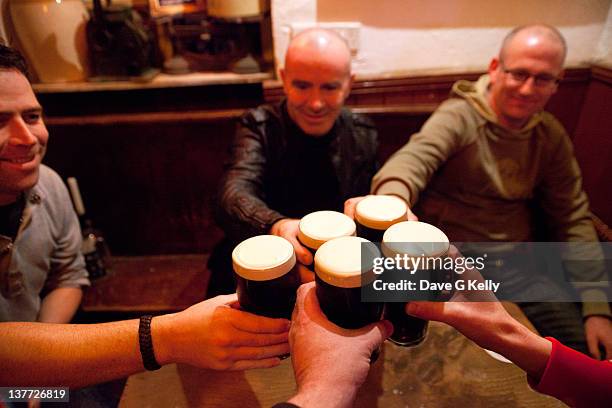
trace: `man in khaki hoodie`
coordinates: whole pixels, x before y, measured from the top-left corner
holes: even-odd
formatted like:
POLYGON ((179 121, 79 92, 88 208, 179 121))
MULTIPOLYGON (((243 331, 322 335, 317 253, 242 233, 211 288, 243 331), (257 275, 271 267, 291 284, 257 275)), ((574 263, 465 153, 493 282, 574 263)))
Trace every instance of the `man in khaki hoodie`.
MULTIPOLYGON (((397 195, 405 200, 421 220, 437 225, 446 232, 451 240, 461 242, 523 242, 535 240, 531 202, 535 201, 546 216, 546 221, 553 231, 547 240, 589 242, 598 240, 588 213, 588 199, 582 188, 581 174, 573 153, 571 141, 561 124, 543 108, 557 88, 566 54, 566 43, 556 28, 543 25, 531 25, 514 29, 504 40, 498 57, 492 59, 487 73, 476 82, 460 81, 453 86, 453 97, 443 103, 410 141, 390 158, 373 179, 371 193, 397 195)), ((540 333, 557 337, 563 342, 582 351, 588 350, 593 356, 600 357, 598 347, 605 347, 608 360, 612 357, 612 331, 609 308, 604 292, 596 294, 591 290, 590 297, 601 302, 583 303, 584 332, 580 323, 580 313, 573 303, 541 303, 521 305, 540 333)), ((351 215, 358 198, 346 201, 346 212, 351 215)), ((416 219, 411 212, 408 219, 416 219)))

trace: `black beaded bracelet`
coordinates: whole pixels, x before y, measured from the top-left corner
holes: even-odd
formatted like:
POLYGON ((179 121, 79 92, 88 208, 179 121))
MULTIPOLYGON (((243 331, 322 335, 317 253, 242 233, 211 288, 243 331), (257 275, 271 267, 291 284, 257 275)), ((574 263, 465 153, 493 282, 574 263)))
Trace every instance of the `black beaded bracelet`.
POLYGON ((142 360, 145 369, 151 371, 157 370, 161 368, 155 357, 151 334, 151 321, 153 317, 152 315, 145 315, 140 318, 139 329, 139 343, 142 360))

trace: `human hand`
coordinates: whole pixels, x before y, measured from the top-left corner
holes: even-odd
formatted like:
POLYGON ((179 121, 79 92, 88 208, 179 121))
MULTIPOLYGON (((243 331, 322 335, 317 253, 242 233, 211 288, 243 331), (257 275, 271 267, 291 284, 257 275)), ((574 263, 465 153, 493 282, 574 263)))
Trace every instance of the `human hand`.
POLYGON ((299 275, 300 275, 300 280, 302 284, 314 281, 315 279, 315 274, 312 270, 305 266, 300 263, 297 263, 296 267, 297 267, 299 275))
MULTIPOLYGON (((407 314, 426 320, 431 320, 443 322, 452 326, 481 347, 500 353, 519 366, 534 378, 539 379, 545 369, 552 347, 549 341, 532 332, 516 320, 509 314, 491 291, 460 290, 455 292, 448 302, 409 302, 406 307, 407 314)), ((485 281, 476 269, 467 269, 459 278, 467 280, 485 281)), ((455 258, 462 254, 452 245, 448 255, 455 258)))
POLYGON ((185 363, 199 367, 220 370, 239 370, 272 367, 280 363, 278 356, 289 353, 288 334, 290 323, 287 319, 274 319, 255 315, 238 309, 237 294, 219 296, 206 300, 178 313, 154 317, 152 324, 152 337, 156 358, 161 365, 173 362, 185 363))
POLYGON ((300 406, 335 407, 350 406, 358 389, 366 379, 370 366, 370 358, 372 354, 392 332, 392 325, 386 321, 375 323, 356 330, 344 329, 330 322, 322 312, 317 299, 314 282, 300 286, 298 291, 289 338, 291 349, 292 361, 299 393, 289 401, 300 406))
POLYGON ((600 344, 605 350, 605 354, 603 358, 608 360, 612 360, 612 324, 609 318, 604 316, 588 316, 585 321, 584 326, 586 339, 589 351, 592 356, 598 360, 602 358, 599 348, 600 344))
MULTIPOLYGON (((358 197, 354 197, 346 200, 344 204, 344 214, 348 216, 353 219, 355 218, 355 212, 357 204, 368 196, 360 196, 358 197)), ((418 221, 418 217, 414 214, 407 205, 406 221, 418 221)))
POLYGON ((289 241, 294 248, 297 260, 304 265, 310 265, 313 261, 313 256, 297 239, 300 219, 281 219, 273 224, 270 230, 270 234, 282 237, 289 241))

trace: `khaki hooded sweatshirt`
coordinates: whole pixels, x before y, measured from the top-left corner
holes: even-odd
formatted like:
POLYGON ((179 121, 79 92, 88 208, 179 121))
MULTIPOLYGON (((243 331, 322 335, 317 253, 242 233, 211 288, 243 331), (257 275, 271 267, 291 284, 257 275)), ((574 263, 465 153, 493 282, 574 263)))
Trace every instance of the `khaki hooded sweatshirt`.
MULTIPOLYGON (((420 219, 441 228, 453 242, 522 242, 535 240, 534 204, 543 211, 549 232, 546 239, 550 241, 562 241, 594 242, 598 239, 589 215, 588 199, 582 188, 582 179, 571 141, 563 127, 549 112, 536 113, 520 131, 513 131, 499 125, 496 115, 489 106, 486 96, 489 83, 489 75, 484 75, 477 82, 459 81, 452 88, 451 98, 443 103, 406 145, 396 152, 373 178, 371 191, 375 194, 393 194, 405 199, 420 219)), ((583 314, 610 314, 608 303, 595 303, 583 306, 583 314)), ((595 295, 590 289, 588 298, 605 300, 605 294, 595 295)))

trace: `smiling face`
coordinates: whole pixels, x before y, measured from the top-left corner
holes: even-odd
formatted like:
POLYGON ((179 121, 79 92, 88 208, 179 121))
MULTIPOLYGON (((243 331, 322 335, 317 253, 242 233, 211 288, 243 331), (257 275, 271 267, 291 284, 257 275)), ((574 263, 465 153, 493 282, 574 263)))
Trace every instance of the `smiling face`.
POLYGON ((21 192, 33 187, 37 183, 39 174, 39 167, 45 152, 48 139, 48 133, 42 118, 42 110, 26 77, 17 70, 8 70, 0 69, 0 205, 5 205, 15 201, 21 192))
POLYGON ((343 41, 336 36, 325 31, 317 30, 301 34, 294 39, 289 47, 284 69, 280 71, 284 89, 287 99, 287 109, 290 117, 305 133, 314 136, 321 136, 329 132, 338 116, 351 89, 352 79, 350 71, 350 52, 343 41))
POLYGON ((490 105, 497 115, 500 124, 511 129, 520 129, 528 122, 532 115, 542 110, 550 98, 557 91, 557 84, 553 81, 546 84, 537 83, 535 76, 542 78, 551 77, 560 78, 562 73, 563 56, 564 52, 561 44, 550 37, 541 33, 526 30, 518 33, 505 46, 500 54, 500 58, 493 59, 489 67, 489 73, 491 81, 488 98, 490 105), (526 80, 519 80, 515 78, 529 76, 526 80))

